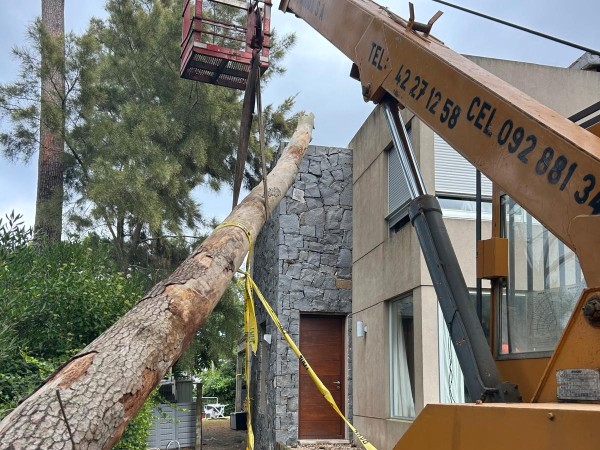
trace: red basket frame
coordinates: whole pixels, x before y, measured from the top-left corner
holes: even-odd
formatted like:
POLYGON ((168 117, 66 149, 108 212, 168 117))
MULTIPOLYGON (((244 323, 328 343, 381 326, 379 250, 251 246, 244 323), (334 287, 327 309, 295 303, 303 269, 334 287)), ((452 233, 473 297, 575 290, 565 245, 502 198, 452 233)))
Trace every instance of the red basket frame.
MULTIPOLYGON (((255 35, 255 18, 254 14, 248 14, 246 26, 241 26, 203 17, 203 0, 189 0, 184 0, 184 7, 182 17, 182 36, 180 62, 180 73, 183 78, 233 88, 244 90, 246 86, 253 52, 257 46, 255 35), (211 26, 229 29, 246 38, 226 37, 232 41, 238 41, 244 45, 244 51, 204 42, 201 40, 205 35, 224 36, 208 30, 211 26)), ((271 0, 265 0, 258 3, 262 6, 263 40, 260 50, 260 66, 262 74, 268 67, 271 39, 270 23, 271 19, 271 0)), ((249 11, 250 3, 244 0, 204 0, 209 2, 224 4, 249 11)))

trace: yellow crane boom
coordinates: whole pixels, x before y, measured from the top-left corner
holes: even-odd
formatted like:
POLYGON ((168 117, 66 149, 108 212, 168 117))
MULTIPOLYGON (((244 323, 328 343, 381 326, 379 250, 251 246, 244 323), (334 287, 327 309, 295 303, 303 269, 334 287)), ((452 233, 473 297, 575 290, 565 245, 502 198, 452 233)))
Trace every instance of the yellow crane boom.
POLYGON ((427 32, 427 28, 411 20, 407 21, 370 0, 290 0, 281 2, 280 9, 292 12, 307 22, 355 63, 365 98, 377 103, 386 95, 391 95, 416 115, 572 249, 577 252, 588 284, 600 279, 598 259, 590 260, 581 247, 596 242, 600 221, 596 219, 577 225, 575 217, 600 215, 600 138, 585 130, 453 51, 427 32))

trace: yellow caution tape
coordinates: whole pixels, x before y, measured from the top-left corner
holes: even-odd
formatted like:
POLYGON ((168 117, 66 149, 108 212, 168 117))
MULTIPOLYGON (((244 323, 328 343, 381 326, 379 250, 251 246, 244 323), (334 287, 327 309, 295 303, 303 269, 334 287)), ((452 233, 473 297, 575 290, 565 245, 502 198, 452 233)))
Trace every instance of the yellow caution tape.
POLYGON ((247 393, 248 435, 247 450, 254 450, 254 437, 251 424, 250 411, 250 398, 249 393, 250 389, 249 358, 250 350, 256 353, 258 342, 258 330, 256 321, 253 294, 255 291, 258 296, 263 306, 290 347, 296 355, 318 389, 336 413, 340 416, 363 445, 366 450, 377 450, 348 420, 340 410, 335 401, 331 393, 321 381, 292 339, 282 325, 276 314, 269 304, 252 278, 249 270, 253 247, 251 235, 248 229, 244 226, 240 224, 228 222, 223 222, 216 229, 227 226, 238 227, 244 231, 248 239, 250 247, 246 264, 244 293, 246 306, 245 313, 245 327, 247 335, 246 349, 247 353, 246 366, 247 393))
POLYGON ((284 337, 290 347, 299 359, 303 367, 306 369, 317 388, 335 411, 344 421, 367 450, 377 450, 347 419, 338 407, 332 395, 316 374, 306 359, 302 354, 290 336, 282 326, 276 314, 264 297, 255 283, 250 276, 246 273, 246 279, 251 285, 253 290, 258 296, 262 304, 273 321, 284 337))

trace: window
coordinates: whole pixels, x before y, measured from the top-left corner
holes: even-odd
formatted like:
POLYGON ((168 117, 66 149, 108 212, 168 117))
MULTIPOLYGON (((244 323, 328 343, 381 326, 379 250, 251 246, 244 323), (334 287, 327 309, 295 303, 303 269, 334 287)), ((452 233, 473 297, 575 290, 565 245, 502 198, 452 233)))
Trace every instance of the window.
POLYGON ((441 309, 438 304, 438 355, 439 359, 440 399, 440 403, 465 403, 465 388, 464 377, 446 324, 441 309))
MULTIPOLYGON (((443 216, 447 218, 462 219, 476 219, 476 201, 474 200, 438 197, 438 199, 443 212, 443 216)), ((482 207, 481 212, 482 220, 492 221, 492 203, 489 201, 482 201, 481 206, 482 207)))
POLYGON ((406 297, 390 303, 390 322, 391 376, 391 417, 415 418, 414 395, 414 377, 414 333, 413 304, 412 297, 406 297))
POLYGON ((509 275, 503 288, 500 307, 499 354, 510 355, 537 352, 549 353, 553 350, 565 326, 582 291, 586 286, 576 255, 527 212, 506 195, 502 197, 502 234, 509 239, 509 275))
MULTIPOLYGON (((440 307, 438 305, 438 346, 439 366, 440 388, 440 403, 463 403, 469 401, 469 396, 465 385, 463 372, 461 368, 446 324, 440 307)), ((489 290, 482 290, 482 321, 485 335, 489 340, 490 307, 491 299, 489 290)), ((473 305, 475 305, 477 300, 476 292, 471 290, 470 295, 473 305)))
MULTIPOLYGON (((464 158, 438 135, 434 133, 435 175, 436 194, 440 203, 444 217, 459 219, 475 219, 476 213, 476 168, 464 158)), ((491 206, 492 182, 482 174, 481 194, 483 199, 482 204, 482 220, 491 220, 491 206)))
MULTIPOLYGON (((454 198, 461 198, 474 199, 476 195, 476 170, 474 166, 464 158, 437 134, 434 134, 435 176, 436 195, 439 197, 454 198)), ((486 177, 482 175, 482 198, 491 198, 492 192, 492 182, 486 177)))
MULTIPOLYGON (((407 182, 396 147, 392 147, 387 153, 388 165, 388 216, 386 217, 390 229, 396 231, 408 222, 408 209, 411 198, 407 182)), ((411 134, 410 127, 407 131, 410 140, 411 134)))

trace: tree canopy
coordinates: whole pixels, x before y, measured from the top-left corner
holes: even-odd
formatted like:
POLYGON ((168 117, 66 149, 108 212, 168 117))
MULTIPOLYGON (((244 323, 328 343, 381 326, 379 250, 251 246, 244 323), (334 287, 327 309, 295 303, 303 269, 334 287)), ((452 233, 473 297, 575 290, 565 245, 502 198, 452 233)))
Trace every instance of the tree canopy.
MULTIPOLYGON (((62 102, 66 119, 65 139, 66 193, 70 208, 69 220, 77 233, 94 231, 109 239, 114 245, 117 254, 124 267, 139 258, 139 253, 156 252, 155 242, 169 236, 194 235, 204 218, 192 190, 203 184, 217 191, 223 183, 231 183, 241 109, 241 92, 182 79, 178 76, 181 32, 181 3, 175 0, 107 0, 107 19, 93 19, 84 35, 67 34, 65 38, 65 91, 62 102)), ((39 56, 44 33, 38 21, 29 30, 31 48, 14 50, 22 68, 19 81, 0 86, 0 111, 12 125, 0 135, 0 146, 6 156, 27 159, 36 151, 39 138, 39 56)), ((267 140, 271 153, 280 139, 291 136, 297 116, 292 116, 293 100, 293 96, 279 105, 265 105, 264 112, 267 140)), ((271 66, 265 78, 284 71, 281 62, 286 50, 295 43, 294 35, 273 39, 271 66)), ((259 181, 256 128, 251 143, 251 155, 246 172, 246 183, 250 188, 259 181)))

